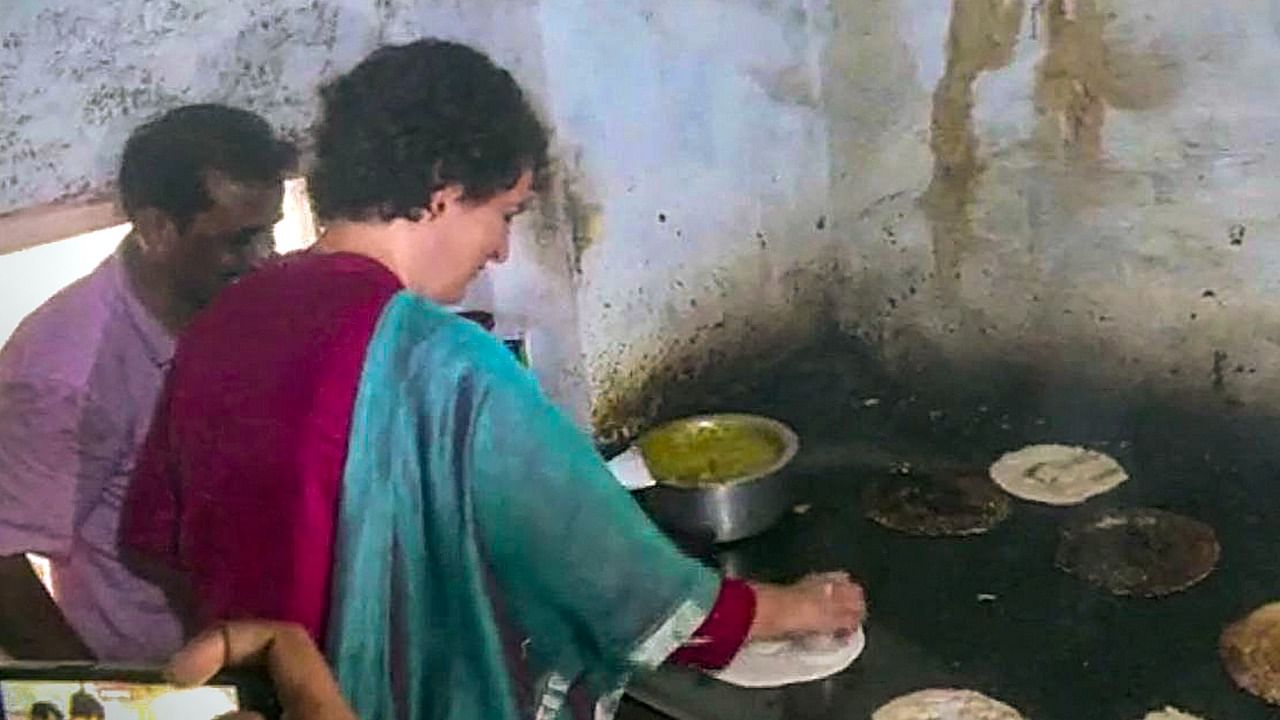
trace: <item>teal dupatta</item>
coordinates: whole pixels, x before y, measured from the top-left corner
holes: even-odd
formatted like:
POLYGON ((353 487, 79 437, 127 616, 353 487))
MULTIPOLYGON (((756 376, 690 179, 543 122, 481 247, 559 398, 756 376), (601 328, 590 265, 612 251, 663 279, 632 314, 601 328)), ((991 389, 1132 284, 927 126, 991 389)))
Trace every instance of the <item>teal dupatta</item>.
POLYGON ((608 717, 631 672, 658 664, 691 636, 710 610, 719 587, 718 575, 680 553, 648 520, 615 480, 587 437, 543 396, 532 378, 499 343, 476 326, 417 296, 402 291, 388 303, 369 347, 355 405, 339 515, 328 651, 343 690, 362 720, 491 720, 571 717, 566 697, 572 685, 592 700, 596 717, 608 717))

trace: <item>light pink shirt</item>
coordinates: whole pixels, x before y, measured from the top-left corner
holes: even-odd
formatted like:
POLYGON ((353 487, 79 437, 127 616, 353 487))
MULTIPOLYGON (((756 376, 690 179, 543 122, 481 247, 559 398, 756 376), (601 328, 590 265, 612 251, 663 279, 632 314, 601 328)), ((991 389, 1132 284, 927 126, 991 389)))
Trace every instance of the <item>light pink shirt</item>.
POLYGON ((57 601, 66 618, 101 661, 149 661, 163 659, 181 644, 182 629, 159 589, 133 575, 119 560, 118 529, 121 507, 137 453, 147 431, 173 347, 173 339, 133 295, 118 251, 90 274, 64 289, 26 318, 0 352, 0 556, 32 552, 50 557, 57 601))

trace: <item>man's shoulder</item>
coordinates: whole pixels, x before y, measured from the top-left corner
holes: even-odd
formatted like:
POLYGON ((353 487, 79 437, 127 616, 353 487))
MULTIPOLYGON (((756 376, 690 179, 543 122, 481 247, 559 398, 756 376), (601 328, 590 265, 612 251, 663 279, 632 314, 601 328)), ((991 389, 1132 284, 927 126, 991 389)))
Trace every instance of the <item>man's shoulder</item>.
POLYGON ((25 318, 0 351, 0 382, 24 384, 47 383, 76 386, 87 382, 104 340, 115 335, 112 325, 129 321, 126 315, 119 312, 119 285, 114 274, 116 270, 109 260, 90 273, 59 291, 25 318))

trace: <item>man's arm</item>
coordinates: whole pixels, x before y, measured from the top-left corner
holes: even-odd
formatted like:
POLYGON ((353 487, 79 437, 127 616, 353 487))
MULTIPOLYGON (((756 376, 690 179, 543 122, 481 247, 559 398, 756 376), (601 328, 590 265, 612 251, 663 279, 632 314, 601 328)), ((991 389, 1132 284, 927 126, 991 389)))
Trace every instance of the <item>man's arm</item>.
POLYGON ((0 648, 13 657, 24 660, 93 660, 92 654, 67 622, 45 589, 25 556, 17 555, 0 558, 0 648))
POLYGON ((52 381, 13 381, 0 384, 0 646, 19 659, 68 659, 88 657, 88 652, 38 580, 24 554, 32 552, 55 558, 66 558, 73 543, 78 499, 98 493, 117 462, 119 436, 103 412, 78 388, 52 381))

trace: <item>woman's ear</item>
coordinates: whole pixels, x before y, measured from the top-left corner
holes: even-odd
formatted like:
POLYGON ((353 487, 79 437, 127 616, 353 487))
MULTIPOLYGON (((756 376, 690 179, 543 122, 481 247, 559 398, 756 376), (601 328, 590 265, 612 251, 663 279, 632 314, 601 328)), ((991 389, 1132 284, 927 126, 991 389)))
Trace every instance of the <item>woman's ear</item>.
POLYGON ((435 219, 461 204, 463 200, 463 188, 457 184, 450 184, 433 192, 428 201, 426 217, 430 219, 435 219))

